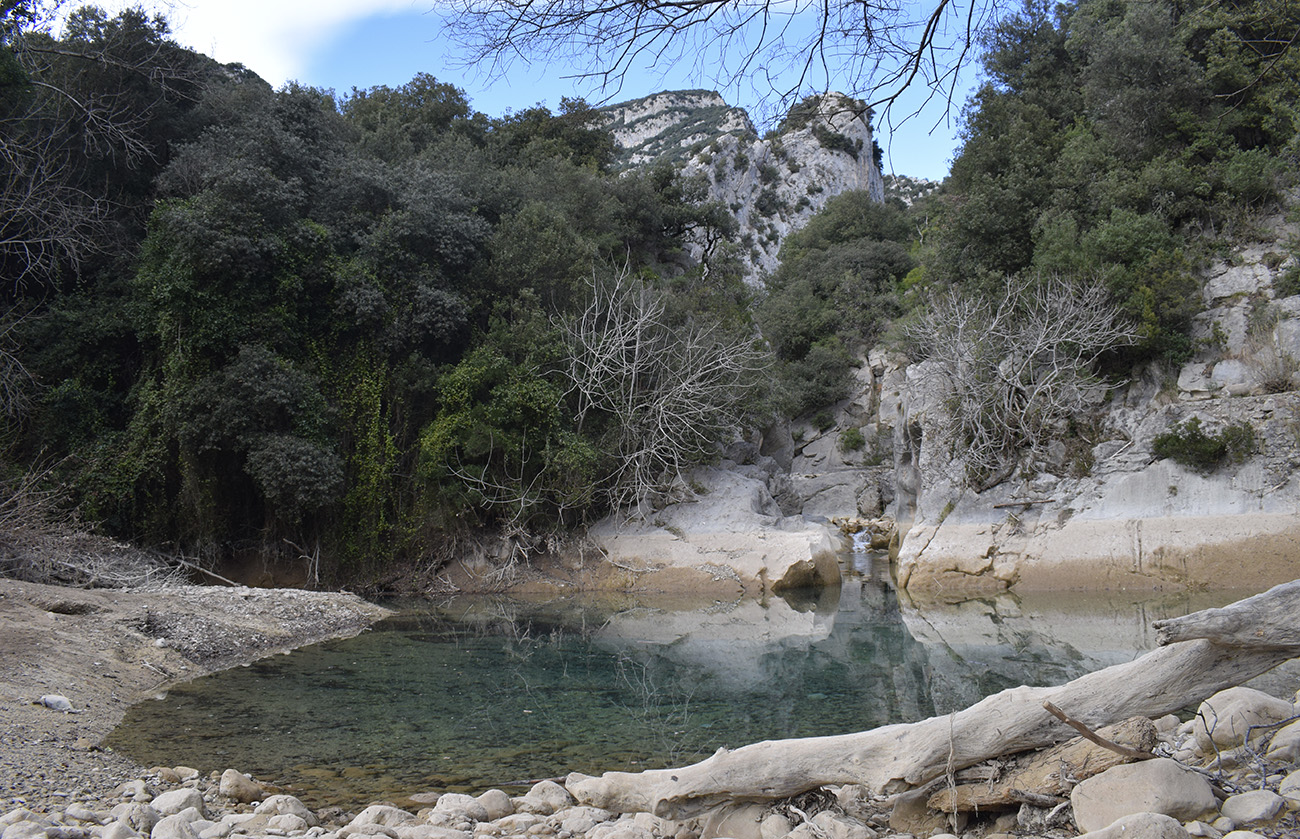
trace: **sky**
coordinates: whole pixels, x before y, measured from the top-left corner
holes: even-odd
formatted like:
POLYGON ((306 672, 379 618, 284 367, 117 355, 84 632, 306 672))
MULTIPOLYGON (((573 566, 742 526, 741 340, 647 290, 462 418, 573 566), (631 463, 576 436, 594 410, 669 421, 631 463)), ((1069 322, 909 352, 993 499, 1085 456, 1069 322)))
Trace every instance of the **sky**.
MULTIPOLYGON (((176 41, 225 63, 240 62, 276 87, 290 81, 343 93, 379 85, 398 87, 422 71, 464 90, 473 109, 494 117, 541 103, 555 110, 562 96, 580 96, 594 103, 608 95, 566 77, 573 69, 560 66, 514 66, 505 78, 490 78, 483 72, 462 66, 462 58, 441 34, 442 18, 433 10, 435 0, 136 0, 132 2, 99 2, 110 11, 135 4, 167 16, 176 41)), ((949 109, 946 102, 935 101, 924 107, 919 114, 892 128, 878 118, 875 137, 885 153, 884 172, 940 180, 947 174, 957 147, 957 107, 949 109)), ((626 101, 664 90, 714 87, 708 81, 671 68, 651 68, 627 80, 610 102, 626 101)), ((747 108, 758 122, 756 93, 726 89, 720 91, 729 104, 747 108)), ((974 82, 974 70, 967 70, 961 78, 959 99, 964 99, 974 82)), ((895 112, 900 116, 921 106, 921 91, 895 112)))

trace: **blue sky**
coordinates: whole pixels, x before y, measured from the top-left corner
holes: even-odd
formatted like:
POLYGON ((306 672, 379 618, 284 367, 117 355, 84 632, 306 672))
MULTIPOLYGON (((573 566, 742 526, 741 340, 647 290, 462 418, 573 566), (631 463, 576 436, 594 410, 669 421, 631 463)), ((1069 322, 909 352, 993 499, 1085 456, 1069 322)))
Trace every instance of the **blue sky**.
MULTIPOLYGON (((400 86, 422 71, 464 89, 474 109, 492 116, 542 103, 554 109, 562 96, 582 96, 594 102, 604 95, 566 77, 571 67, 514 65, 506 78, 493 80, 477 70, 461 68, 454 48, 440 36, 441 22, 429 0, 147 0, 142 5, 167 15, 177 41, 224 62, 241 62, 277 87, 289 80, 342 92, 379 85, 400 86)), ((901 125, 877 124, 877 140, 885 151, 885 171, 940 180, 946 175, 956 148, 957 106, 949 112, 944 102, 935 101, 901 125)), ((612 101, 623 101, 667 89, 713 88, 709 81, 679 71, 654 69, 628 79, 612 101)), ((758 121, 758 95, 748 90, 722 89, 728 103, 748 108, 758 121)), ((961 78, 963 99, 976 77, 970 69, 961 78)), ((919 107, 921 95, 919 91, 897 115, 919 107)))

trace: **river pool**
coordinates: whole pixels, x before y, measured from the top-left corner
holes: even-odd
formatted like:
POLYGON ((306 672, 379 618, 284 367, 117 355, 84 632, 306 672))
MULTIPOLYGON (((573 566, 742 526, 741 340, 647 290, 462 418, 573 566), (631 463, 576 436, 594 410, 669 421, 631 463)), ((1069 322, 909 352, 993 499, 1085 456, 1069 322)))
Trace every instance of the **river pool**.
POLYGON ((634 770, 695 762, 722 746, 734 747, 765 739, 845 733, 955 711, 1007 686, 1060 683, 1089 671, 1134 657, 1154 645, 1150 621, 1236 600, 1235 595, 1010 595, 949 605, 901 605, 888 579, 888 563, 861 553, 845 556, 845 584, 840 592, 730 602, 624 598, 596 603, 560 599, 542 603, 481 596, 386 604, 401 611, 356 638, 315 645, 188 683, 132 708, 106 744, 146 765, 189 765, 207 772, 233 767, 282 786, 315 806, 358 807, 379 799, 403 805, 410 794, 431 791, 481 791, 579 771, 634 770))

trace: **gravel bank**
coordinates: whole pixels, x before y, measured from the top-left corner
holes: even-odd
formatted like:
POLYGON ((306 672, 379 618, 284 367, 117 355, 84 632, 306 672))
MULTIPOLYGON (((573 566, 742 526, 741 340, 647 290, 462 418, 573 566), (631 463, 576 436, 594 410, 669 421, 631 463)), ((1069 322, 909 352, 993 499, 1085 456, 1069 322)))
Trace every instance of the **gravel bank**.
POLYGON ((73 589, 0 579, 0 809, 16 806, 43 808, 74 800, 103 799, 124 781, 141 777, 144 767, 99 747, 101 742, 122 718, 127 707, 166 686, 304 645, 360 633, 388 612, 351 594, 234 587, 184 586, 145 591, 73 589), (57 711, 39 703, 43 696, 62 696, 71 703, 72 712, 57 711))

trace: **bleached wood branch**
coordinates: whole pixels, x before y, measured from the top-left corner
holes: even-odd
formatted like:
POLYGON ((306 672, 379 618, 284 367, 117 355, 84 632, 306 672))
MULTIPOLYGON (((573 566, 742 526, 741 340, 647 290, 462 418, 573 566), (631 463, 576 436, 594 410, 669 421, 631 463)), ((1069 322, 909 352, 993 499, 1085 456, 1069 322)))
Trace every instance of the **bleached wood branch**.
POLYGON ((1206 639, 1217 644, 1247 649, 1275 649, 1294 650, 1300 646, 1300 580, 1277 585, 1265 592, 1221 608, 1203 610, 1181 617, 1154 621, 1157 643, 1163 645, 1196 639, 1206 639))

